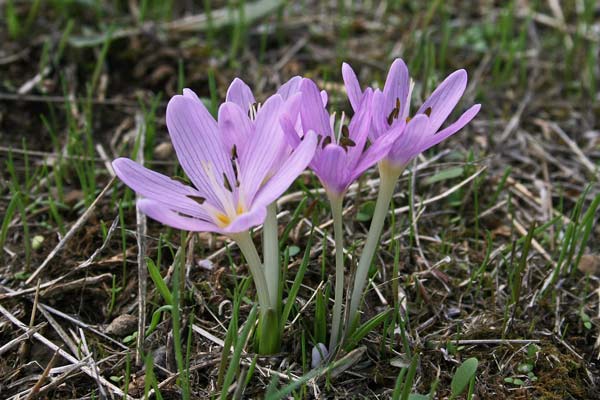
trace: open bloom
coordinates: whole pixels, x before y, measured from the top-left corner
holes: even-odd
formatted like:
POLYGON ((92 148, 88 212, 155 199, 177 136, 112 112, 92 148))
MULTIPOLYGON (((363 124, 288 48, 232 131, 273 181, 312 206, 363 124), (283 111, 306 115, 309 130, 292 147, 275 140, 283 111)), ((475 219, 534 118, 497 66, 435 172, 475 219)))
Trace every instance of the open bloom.
MULTIPOLYGON (((385 135, 391 135, 395 140, 388 153, 380 162, 380 187, 367 239, 356 270, 348 314, 351 331, 356 325, 357 315, 367 280, 369 271, 379 240, 397 179, 409 162, 420 153, 439 143, 458 131, 474 118, 480 108, 479 104, 472 106, 456 121, 444 129, 439 130, 464 93, 467 83, 467 74, 465 70, 458 70, 448 76, 417 111, 414 117, 410 118, 410 100, 412 89, 407 67, 401 59, 396 59, 391 66, 383 90, 373 90, 371 106, 372 111, 371 126, 371 135, 375 138, 385 135)), ((342 70, 343 77, 351 104, 358 114, 365 105, 362 100, 371 88, 362 91, 355 73, 349 65, 344 64, 342 70)))
MULTIPOLYGON (((447 77, 417 111, 413 117, 409 117, 412 88, 407 67, 401 59, 396 59, 390 67, 383 90, 375 89, 372 98, 372 112, 371 135, 376 138, 386 133, 390 132, 397 137, 384 161, 395 167, 402 168, 408 164, 414 157, 439 143, 460 130, 475 117, 480 108, 479 104, 474 105, 465 112, 453 123, 440 131, 442 125, 453 110, 464 93, 467 83, 467 72, 463 69, 454 72, 447 77)), ((344 64, 342 68, 343 77, 351 104, 355 112, 360 112, 362 97, 370 88, 363 91, 353 70, 348 64, 344 64)))
POLYGON ((279 120, 282 115, 297 114, 300 99, 298 88, 301 77, 297 76, 291 79, 280 87, 277 93, 268 98, 263 104, 258 104, 255 99, 250 87, 239 78, 234 79, 227 91, 226 102, 222 104, 219 110, 218 123, 227 151, 237 154, 240 160, 246 157, 245 153, 260 153, 260 164, 261 174, 270 177, 282 168, 293 149, 285 138, 279 120))
MULTIPOLYGON (((308 135, 302 143, 292 151, 287 152, 279 158, 279 169, 273 170, 272 145, 276 130, 280 129, 279 118, 287 107, 281 95, 272 96, 251 118, 243 108, 236 109, 226 103, 219 109, 219 122, 215 121, 198 97, 190 89, 184 89, 183 95, 176 95, 168 102, 166 119, 168 130, 180 163, 192 183, 193 187, 146 168, 127 158, 119 158, 113 162, 113 167, 119 178, 135 191, 144 197, 138 204, 142 212, 155 220, 176 228, 192 231, 206 231, 228 234, 243 232, 263 222, 266 215, 266 207, 280 196, 306 167, 313 157, 317 142, 315 134, 308 135)), ((241 104, 252 99, 238 97, 241 104)), ((240 93, 232 91, 232 99, 240 93)))
POLYGON ((390 135, 383 135, 372 140, 369 147, 368 139, 371 117, 372 90, 368 89, 360 99, 360 106, 348 126, 343 123, 346 116, 342 115, 337 132, 334 126, 335 114, 330 116, 326 109, 326 98, 320 94, 315 83, 308 79, 303 79, 298 88, 302 97, 299 109, 299 117, 292 113, 283 116, 280 122, 292 146, 300 146, 308 135, 315 133, 321 138, 310 166, 321 182, 326 191, 331 204, 334 223, 334 230, 336 253, 335 298, 332 317, 332 326, 330 338, 330 352, 335 349, 339 340, 342 317, 343 289, 344 280, 342 210, 343 196, 349 185, 365 171, 386 155, 392 143, 390 135))
POLYGON ((392 143, 391 137, 387 134, 372 138, 370 146, 368 142, 371 119, 372 90, 368 89, 356 100, 359 106, 349 125, 344 124, 345 115, 342 115, 338 130, 334 129, 335 114, 330 116, 325 107, 326 101, 312 80, 303 78, 298 89, 301 93, 302 98, 299 108, 300 119, 298 123, 294 118, 292 113, 282 116, 282 126, 292 146, 298 146, 307 133, 315 132, 320 138, 320 142, 310 166, 330 195, 341 196, 352 182, 358 178, 364 171, 376 163, 387 154, 392 143))

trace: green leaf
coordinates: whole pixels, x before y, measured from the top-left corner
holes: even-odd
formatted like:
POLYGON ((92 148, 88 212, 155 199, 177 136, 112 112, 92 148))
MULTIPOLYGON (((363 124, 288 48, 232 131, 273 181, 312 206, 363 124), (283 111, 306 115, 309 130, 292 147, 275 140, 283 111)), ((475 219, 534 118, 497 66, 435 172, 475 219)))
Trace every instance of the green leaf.
POLYGON ((328 291, 326 291, 322 288, 318 288, 315 296, 314 337, 314 341, 322 343, 326 341, 327 329, 327 304, 326 302, 328 291))
POLYGON ((158 268, 155 264, 153 260, 147 257, 147 267, 151 278, 157 289, 163 298, 164 302, 168 304, 172 304, 173 300, 172 295, 162 277, 158 268))
POLYGON ((14 274, 14 279, 19 280, 27 280, 31 275, 31 273, 23 271, 22 271, 14 274))
POLYGON ((347 351, 355 347, 362 338, 372 331, 379 325, 389 316, 391 309, 387 309, 369 320, 362 325, 349 337, 345 347, 347 351))
POLYGON ((454 167, 443 170, 436 174, 424 179, 423 184, 430 185, 434 183, 455 178, 462 176, 464 172, 464 167, 454 167))
POLYGON ((296 208, 289 222, 284 229, 283 233, 281 234, 279 242, 280 242, 280 249, 283 249, 285 244, 287 241, 290 233, 293 228, 297 226, 298 222, 302 216, 302 212, 303 212, 306 206, 308 199, 307 197, 303 197, 299 204, 296 208))
POLYGON ((132 343, 136 341, 138 334, 138 333, 136 330, 134 333, 128 336, 127 336, 123 339, 123 343, 126 344, 132 343))
POLYGON ((21 197, 20 193, 16 193, 18 194, 13 195, 11 200, 5 210, 5 213, 0 231, 0 248, 2 248, 6 239, 11 220, 15 211, 17 207, 17 202, 21 201, 21 197))
POLYGON ((474 357, 466 360, 458 367, 455 373, 451 383, 451 392, 453 398, 461 394, 468 386, 470 381, 474 376, 478 366, 478 360, 474 357))
POLYGON ((414 353, 407 373, 406 378, 401 396, 401 400, 408 400, 410 393, 410 391, 413 386, 414 380, 419 359, 419 353, 414 353))
POLYGON ((357 214, 356 219, 361 222, 367 222, 371 220, 373 216, 375 208, 375 202, 373 201, 368 201, 364 203, 363 203, 360 208, 357 214))
POLYGON ((229 391, 229 388, 233 381, 236 373, 240 365, 241 361, 242 352, 251 331, 255 324, 257 315, 257 305, 254 305, 249 314, 246 322, 240 334, 232 355, 231 360, 226 373, 221 391, 221 400, 226 399, 229 391))
POLYGON ((518 378, 508 377, 506 378, 504 378, 504 382, 514 385, 518 386, 522 386, 524 383, 524 381, 518 378))
POLYGON ((532 343, 527 347, 527 355, 529 359, 534 358, 539 351, 541 349, 536 344, 532 343))
POLYGON ((529 363, 523 363, 518 365, 517 370, 521 373, 528 373, 532 371, 533 369, 533 365, 529 363))
POLYGON ((293 246, 289 246, 289 257, 293 257, 299 254, 300 253, 300 249, 298 246, 292 245, 293 246))
POLYGON ((293 283, 292 287, 289 292, 287 301, 283 309, 281 317, 281 324, 280 328, 281 332, 281 335, 283 335, 283 331, 288 319, 290 313, 294 304, 303 280, 303 278, 308 267, 310 260, 310 251, 312 243, 313 237, 312 230, 306 246, 305 253, 293 283))
POLYGON ((590 317, 587 315, 583 309, 581 309, 580 314, 581 319, 585 328, 589 330, 592 328, 592 325, 590 317))
POLYGON ((429 396, 424 395, 415 393, 411 393, 408 397, 408 400, 429 400, 429 396))
POLYGON ((160 320, 160 318, 163 312, 171 312, 172 308, 172 305, 164 305, 156 310, 153 314, 151 319, 151 323, 149 327, 147 328, 145 333, 145 337, 149 336, 156 328, 160 320))

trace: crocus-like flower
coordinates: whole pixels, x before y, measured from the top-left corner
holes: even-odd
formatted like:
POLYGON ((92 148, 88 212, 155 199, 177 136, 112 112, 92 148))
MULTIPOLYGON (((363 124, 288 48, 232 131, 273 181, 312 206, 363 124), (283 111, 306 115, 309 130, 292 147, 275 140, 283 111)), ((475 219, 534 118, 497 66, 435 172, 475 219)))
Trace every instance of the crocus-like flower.
POLYGON ((348 186, 366 170, 375 164, 386 155, 392 144, 392 139, 388 134, 372 138, 369 146, 368 142, 371 120, 371 110, 372 92, 369 88, 356 101, 360 106, 348 126, 343 124, 346 116, 342 115, 338 132, 334 128, 335 114, 330 116, 325 107, 325 102, 316 85, 312 80, 304 78, 297 89, 301 92, 302 98, 299 109, 300 117, 300 124, 292 120, 293 116, 292 112, 282 117, 282 125, 292 146, 298 146, 306 132, 315 132, 321 139, 310 166, 320 180, 329 195, 342 196, 348 186))
MULTIPOLYGON (((286 163, 294 149, 285 138, 278 117, 290 113, 296 116, 298 113, 300 97, 298 90, 302 78, 293 77, 262 105, 257 104, 250 88, 238 77, 231 84, 227 92, 226 102, 220 107, 218 122, 227 150, 238 155, 241 163, 249 155, 255 158, 254 174, 259 170, 259 176, 268 179, 289 168, 286 163)), ((271 320, 275 319, 279 327, 278 317, 281 301, 279 294, 281 272, 278 239, 277 210, 276 203, 273 202, 267 206, 267 213, 264 221, 262 235, 264 274, 270 297, 270 302, 274 309, 274 316, 271 320)), ((268 352, 278 351, 279 340, 275 337, 277 329, 264 328, 270 331, 264 335, 273 339, 270 343, 275 345, 268 352)), ((311 145, 313 152, 315 146, 311 145)))
MULTIPOLYGON (((391 130, 397 138, 384 160, 393 166, 403 168, 415 157, 422 152, 434 146, 460 130, 473 119, 480 109, 480 104, 473 105, 453 123, 444 129, 439 130, 455 107, 465 91, 467 83, 467 72, 463 69, 454 72, 447 77, 417 111, 413 118, 409 117, 412 88, 407 67, 401 59, 396 59, 390 67, 383 90, 375 89, 373 95, 371 136, 377 137, 391 130)), ((355 111, 360 108, 360 98, 364 95, 355 73, 347 63, 342 66, 343 77, 351 104, 355 111)))
MULTIPOLYGON (((280 339, 270 331, 279 328, 278 311, 278 280, 264 274, 274 275, 269 268, 263 269, 259 255, 249 234, 249 229, 264 222, 268 214, 267 209, 287 189, 313 158, 317 142, 316 134, 310 132, 298 147, 291 148, 285 139, 279 121, 283 113, 297 106, 298 98, 285 100, 283 95, 273 95, 260 108, 255 103, 251 91, 241 80, 235 80, 228 91, 228 101, 220 106, 218 122, 212 117, 199 98, 190 89, 184 89, 183 95, 173 96, 167 107, 167 126, 180 163, 192 183, 193 187, 146 168, 127 158, 119 158, 113 162, 113 168, 121 180, 143 197, 137 205, 148 216, 167 225, 188 231, 208 231, 229 235, 236 241, 247 261, 255 283, 261 311, 261 335, 259 343, 259 352, 267 354, 278 351, 280 339)), ((277 267, 276 260, 269 265, 277 267)), ((277 247, 275 234, 275 243, 271 247, 277 247)))
POLYGON ((285 157, 276 173, 272 169, 273 129, 279 129, 279 118, 284 109, 284 102, 281 96, 272 96, 256 114, 256 119, 252 121, 246 112, 238 112, 227 103, 221 106, 219 124, 210 114, 203 104, 191 90, 185 89, 183 95, 173 96, 167 107, 167 126, 179 161, 194 187, 182 184, 178 181, 148 169, 127 158, 119 158, 113 162, 113 167, 119 178, 135 191, 144 197, 139 203, 140 210, 150 217, 169 226, 190 231, 206 231, 228 234, 242 232, 263 222, 266 214, 266 207, 280 196, 305 168, 313 156, 317 141, 315 135, 311 135, 285 157), (235 155, 231 151, 233 142, 236 146, 235 155))
POLYGON ((402 59, 396 59, 390 67, 383 90, 368 88, 363 91, 353 70, 347 63, 343 65, 342 72, 349 99, 355 112, 360 113, 365 105, 362 99, 373 89, 371 108, 371 137, 377 138, 383 135, 391 135, 395 140, 388 153, 379 163, 380 177, 380 188, 367 239, 355 275, 349 310, 350 331, 355 325, 358 311, 367 279, 369 269, 375 252, 398 177, 411 160, 419 154, 444 140, 461 129, 474 118, 481 108, 479 104, 473 105, 453 123, 440 131, 442 125, 453 110, 464 93, 467 83, 467 74, 465 70, 458 70, 448 76, 417 111, 413 117, 409 117, 412 87, 407 68, 402 59))
POLYGON ((349 185, 367 169, 375 164, 388 153, 393 139, 389 134, 371 138, 371 144, 368 143, 371 117, 372 90, 369 89, 355 99, 359 106, 349 125, 344 124, 345 115, 342 115, 337 133, 334 126, 335 114, 330 116, 326 109, 326 96, 320 93, 315 83, 309 79, 303 78, 298 88, 302 97, 299 109, 299 119, 291 112, 282 117, 282 126, 292 146, 300 146, 306 134, 315 132, 321 139, 310 166, 317 176, 325 189, 331 205, 334 223, 334 231, 336 255, 335 295, 329 349, 331 353, 335 350, 339 339, 342 317, 343 291, 344 278, 342 212, 343 197, 349 185))

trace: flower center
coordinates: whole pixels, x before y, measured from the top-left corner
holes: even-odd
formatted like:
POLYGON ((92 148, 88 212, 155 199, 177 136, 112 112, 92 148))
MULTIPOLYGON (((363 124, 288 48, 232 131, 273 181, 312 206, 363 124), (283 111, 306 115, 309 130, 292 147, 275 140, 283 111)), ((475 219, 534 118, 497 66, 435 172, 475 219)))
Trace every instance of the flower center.
POLYGON ((231 219, 227 215, 220 213, 216 215, 217 220, 220 227, 225 227, 229 225, 231 221, 231 219))
POLYGON ((239 201, 237 206, 233 215, 227 214, 218 211, 215 215, 216 222, 219 227, 224 228, 231 224, 234 219, 245 212, 245 208, 241 201, 239 201))
MULTIPOLYGON (((391 125, 395 122, 393 121, 398 119, 400 115, 400 111, 401 103, 399 98, 396 98, 395 108, 391 111, 387 118, 387 122, 390 127, 391 125)), ((424 114, 428 117, 432 116, 431 115, 432 109, 433 108, 429 107, 424 111, 424 114)), ((406 123, 410 122, 411 118, 410 116, 407 116, 405 121, 406 123)))

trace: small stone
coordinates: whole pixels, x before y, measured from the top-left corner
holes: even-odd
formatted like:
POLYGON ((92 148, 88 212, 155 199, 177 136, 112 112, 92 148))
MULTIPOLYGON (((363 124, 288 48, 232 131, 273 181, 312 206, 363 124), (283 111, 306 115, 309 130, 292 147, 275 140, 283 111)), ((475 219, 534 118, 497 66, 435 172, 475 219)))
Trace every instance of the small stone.
POLYGON ((65 204, 71 206, 84 199, 84 195, 83 191, 79 190, 73 190, 68 192, 64 195, 64 200, 65 204))
POLYGON ((458 317, 461 313, 461 311, 459 308, 453 307, 449 307, 446 312, 446 314, 449 319, 453 319, 458 317))
POLYGON ((133 333, 137 328, 138 321, 137 317, 128 314, 124 314, 117 317, 106 327, 105 332, 107 334, 116 336, 121 337, 129 335, 133 333))
POLYGON ((209 271, 212 271, 215 267, 214 263, 210 260, 206 259, 202 259, 197 261, 197 264, 199 267, 209 271))
POLYGON ((39 250, 41 247, 44 241, 44 237, 40 235, 37 235, 32 238, 32 249, 35 251, 39 250))
POLYGON ((592 275, 598 275, 600 268, 600 255, 594 254, 586 254, 581 257, 578 268, 582 273, 592 275))
POLYGON ((168 159, 173 153, 173 145, 169 142, 162 142, 155 147, 153 152, 155 157, 158 159, 163 160, 168 159))

